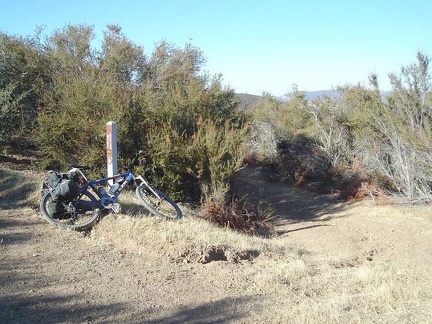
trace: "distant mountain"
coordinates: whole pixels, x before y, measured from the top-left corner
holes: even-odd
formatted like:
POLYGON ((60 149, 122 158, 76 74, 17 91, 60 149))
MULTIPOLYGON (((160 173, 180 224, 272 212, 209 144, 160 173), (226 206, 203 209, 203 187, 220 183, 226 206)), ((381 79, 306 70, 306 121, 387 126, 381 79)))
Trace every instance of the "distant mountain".
MULTIPOLYGON (((316 91, 300 91, 300 93, 304 94, 307 100, 313 100, 319 97, 328 96, 332 97, 333 96, 336 94, 336 90, 320 90, 316 91)), ((285 95, 276 97, 278 99, 284 102, 285 100, 286 102, 289 98, 289 96, 285 95)))
MULTIPOLYGON (((255 95, 245 94, 240 93, 236 94, 240 101, 239 109, 243 110, 247 110, 251 109, 261 96, 255 95)), ((305 96, 307 100, 313 100, 320 97, 327 96, 331 97, 336 96, 337 92, 336 90, 319 90, 317 91, 301 91, 305 96)), ((273 97, 283 102, 287 101, 290 97, 286 95, 281 96, 273 97)), ((392 93, 389 91, 381 91, 381 95, 383 99, 384 99, 392 93)))
POLYGON ((237 98, 239 99, 240 103, 238 108, 243 111, 247 111, 251 109, 259 99, 262 96, 246 94, 242 93, 238 93, 240 94, 236 94, 237 98))
MULTIPOLYGON (((312 100, 323 96, 333 97, 337 95, 337 90, 320 90, 318 91, 305 91, 303 92, 308 100, 312 100)), ((383 99, 392 93, 389 91, 382 91, 380 92, 383 99)))
MULTIPOLYGON (((237 93, 239 94, 235 94, 240 101, 239 108, 242 110, 247 110, 251 109, 254 105, 262 96, 242 93, 237 93)), ((312 100, 320 96, 329 95, 334 95, 336 91, 330 90, 322 90, 318 91, 310 91, 312 92, 307 91, 301 92, 305 94, 307 100, 312 100)), ((275 96, 274 98, 279 100, 283 102, 287 101, 290 98, 286 95, 282 95, 284 96, 275 96)))
POLYGON ((316 98, 325 96, 332 97, 336 95, 337 91, 335 90, 320 90, 316 91, 304 91, 301 93, 305 94, 306 98, 306 99, 311 100, 316 99, 316 98))

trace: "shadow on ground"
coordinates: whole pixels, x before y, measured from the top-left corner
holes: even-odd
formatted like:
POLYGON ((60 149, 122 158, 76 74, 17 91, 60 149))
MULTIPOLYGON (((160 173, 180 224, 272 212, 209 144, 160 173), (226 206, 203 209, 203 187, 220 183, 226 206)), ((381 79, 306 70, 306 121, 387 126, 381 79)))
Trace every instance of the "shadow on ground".
POLYGON ((260 298, 252 296, 243 296, 236 298, 225 298, 217 301, 205 303, 197 306, 189 307, 183 307, 176 310, 168 317, 164 316, 160 318, 149 321, 148 323, 154 324, 159 323, 173 324, 182 323, 194 324, 239 323, 243 323, 242 319, 248 317, 252 304, 254 312, 259 312, 260 298))
MULTIPOLYGON (((291 184, 277 179, 267 172, 262 171, 256 167, 248 167, 240 171, 240 174, 235 183, 235 192, 237 196, 246 198, 249 202, 254 203, 261 202, 268 205, 274 209, 274 213, 273 222, 277 225, 285 225, 299 222, 319 220, 321 222, 331 218, 331 215, 341 211, 348 205, 335 196, 330 194, 321 194, 300 188, 293 188, 291 184)), ((322 226, 322 225, 309 225, 309 227, 322 226)))
POLYGON ((22 173, 17 171, 7 170, 2 170, 0 167, 0 209, 15 209, 25 207, 33 203, 28 200, 29 195, 37 191, 38 186, 35 181, 22 173))
POLYGON ((0 299, 0 323, 147 323, 152 324, 161 323, 172 324, 176 323, 203 324, 240 322, 248 316, 247 305, 253 304, 255 312, 259 307, 259 299, 255 297, 226 298, 218 301, 206 303, 197 306, 176 308, 166 307, 154 307, 144 303, 141 307, 137 307, 137 303, 132 301, 128 303, 94 304, 93 300, 87 300, 80 295, 70 295, 64 296, 50 296, 28 297, 5 296, 0 299))

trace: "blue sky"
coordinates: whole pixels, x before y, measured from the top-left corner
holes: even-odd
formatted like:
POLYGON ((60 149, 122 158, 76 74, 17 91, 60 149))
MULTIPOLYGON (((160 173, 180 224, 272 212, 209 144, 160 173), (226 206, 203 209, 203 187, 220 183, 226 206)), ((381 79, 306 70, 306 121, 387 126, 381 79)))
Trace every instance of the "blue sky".
POLYGON ((205 69, 212 74, 222 73, 224 82, 240 93, 260 94, 264 91, 276 96, 289 92, 295 83, 300 90, 312 91, 328 89, 340 85, 360 83, 366 85, 369 73, 373 72, 378 74, 381 90, 390 90, 388 72, 399 72, 401 67, 415 62, 418 49, 427 55, 432 56, 432 18, 432 0, 381 0, 345 1, 233 0, 125 0, 119 1, 85 0, 0 0, 0 32, 25 36, 34 34, 36 26, 45 26, 45 33, 49 34, 56 29, 61 29, 67 24, 78 24, 83 23, 94 26, 97 39, 101 39, 107 24, 118 24, 127 38, 144 47, 149 56, 156 43, 164 39, 182 48, 189 41, 202 50, 207 58, 205 69))

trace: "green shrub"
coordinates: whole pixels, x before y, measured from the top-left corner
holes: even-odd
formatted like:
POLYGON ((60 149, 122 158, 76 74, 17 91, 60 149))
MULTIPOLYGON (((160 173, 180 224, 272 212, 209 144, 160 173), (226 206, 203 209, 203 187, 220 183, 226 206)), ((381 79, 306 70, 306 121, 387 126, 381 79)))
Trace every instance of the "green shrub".
POLYGON ((90 43, 93 38, 92 27, 79 25, 66 27, 53 33, 45 47, 47 59, 52 64, 51 77, 52 85, 43 92, 38 120, 39 128, 35 136, 40 144, 43 155, 48 160, 58 161, 64 167, 71 162, 90 164, 96 168, 95 174, 105 173, 105 125, 109 120, 117 121, 118 128, 119 168, 127 164, 138 149, 144 148, 146 152, 146 162, 139 170, 151 178, 153 183, 174 198, 198 203, 203 200, 217 199, 220 203, 227 199, 231 178, 240 167, 243 159, 242 145, 247 129, 244 116, 236 112, 237 101, 233 90, 222 87, 220 76, 210 78, 200 70, 205 60, 200 50, 190 44, 180 48, 166 42, 158 43, 150 58, 144 55, 142 48, 129 41, 121 32, 121 27, 108 25, 101 52, 91 51, 90 43))

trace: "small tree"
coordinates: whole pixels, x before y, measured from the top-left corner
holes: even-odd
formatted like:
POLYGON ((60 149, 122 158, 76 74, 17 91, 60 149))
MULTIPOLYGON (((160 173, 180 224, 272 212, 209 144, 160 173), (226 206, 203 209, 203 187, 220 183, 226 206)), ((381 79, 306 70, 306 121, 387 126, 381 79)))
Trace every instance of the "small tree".
POLYGON ((247 143, 249 154, 259 159, 267 159, 274 160, 277 156, 277 146, 280 139, 278 135, 278 127, 277 123, 278 119, 278 111, 281 104, 279 101, 268 94, 264 93, 263 95, 253 107, 252 117, 254 124, 254 126, 249 136, 247 143))
POLYGON ((369 149, 365 151, 363 156, 368 168, 377 174, 388 184, 389 188, 402 196, 413 200, 418 199, 429 200, 432 196, 431 188, 432 180, 432 173, 430 167, 432 159, 432 137, 430 120, 432 108, 431 93, 431 80, 429 68, 430 58, 419 52, 417 56, 417 64, 413 64, 406 67, 402 67, 400 75, 390 74, 390 80, 393 87, 393 91, 386 104, 381 105, 381 108, 373 113, 373 122, 376 132, 371 137, 369 149))
POLYGON ((316 100, 308 107, 308 111, 312 114, 315 122, 315 130, 312 136, 318 139, 320 149, 328 155, 331 162, 332 166, 336 166, 340 158, 346 155, 348 146, 347 144, 349 140, 349 133, 346 116, 343 106, 337 104, 338 102, 329 97, 324 97, 316 100))
POLYGON ((36 121, 38 101, 38 94, 40 89, 48 79, 45 60, 40 54, 38 39, 38 33, 33 37, 24 38, 0 33, 0 142, 7 143, 14 137, 18 137, 29 136, 37 125, 36 121))

